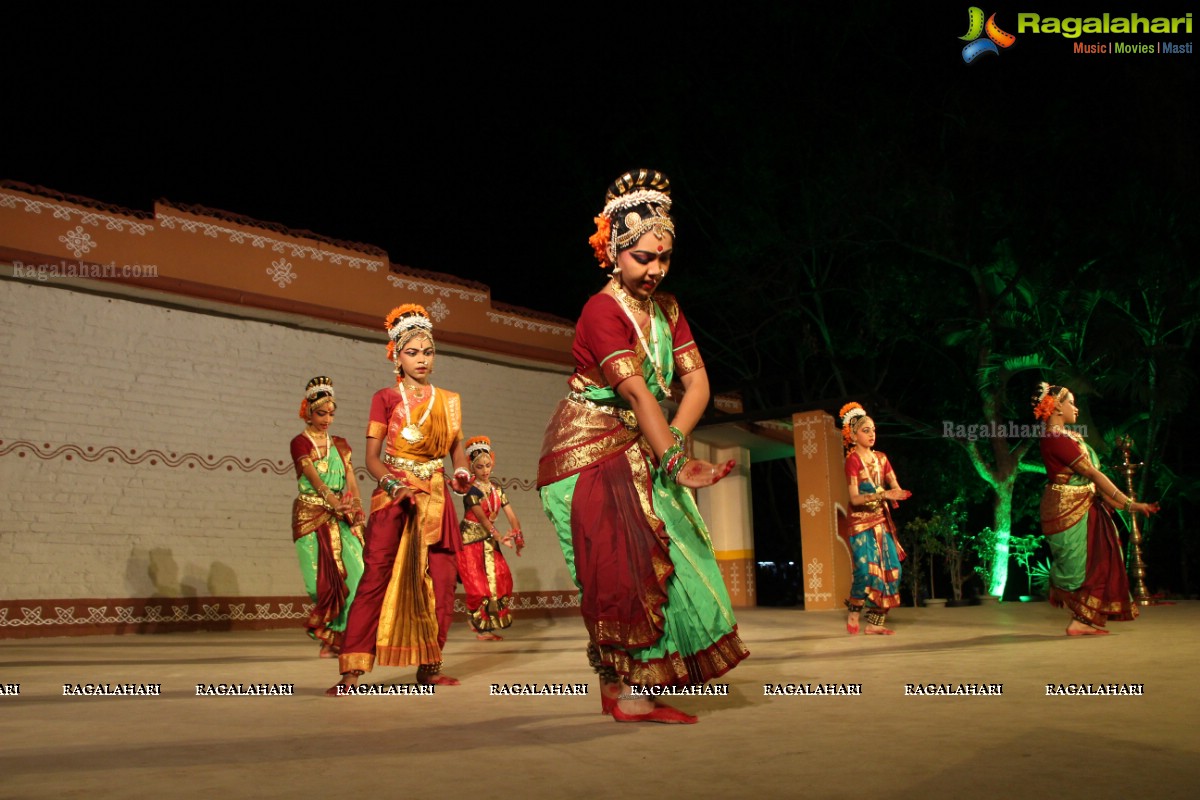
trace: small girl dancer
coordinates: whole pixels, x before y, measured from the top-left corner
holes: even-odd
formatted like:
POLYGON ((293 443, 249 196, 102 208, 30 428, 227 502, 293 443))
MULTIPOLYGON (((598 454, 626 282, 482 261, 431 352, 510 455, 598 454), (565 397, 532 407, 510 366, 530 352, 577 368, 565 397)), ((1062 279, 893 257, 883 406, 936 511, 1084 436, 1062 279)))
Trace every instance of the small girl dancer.
POLYGON ((495 631, 511 626, 510 606, 513 583, 510 569, 498 545, 515 546, 518 557, 525 544, 518 519, 501 488, 491 483, 490 478, 496 461, 489 437, 479 436, 466 441, 466 449, 474 479, 473 484, 464 497, 464 515, 461 526, 462 546, 457 555, 458 572, 464 586, 470 622, 481 640, 502 640, 495 631), (502 536, 494 524, 502 509, 508 520, 510 532, 502 536))
POLYGON ((884 453, 872 449, 876 439, 875 424, 860 404, 851 402, 840 410, 844 441, 848 451, 845 462, 845 474, 849 484, 850 505, 848 542, 853 562, 853 577, 850 597, 844 601, 848 611, 846 629, 849 634, 858 634, 860 613, 866 609, 866 634, 891 635, 895 632, 885 626, 887 610, 900 604, 899 591, 902 561, 906 555, 894 536, 896 531, 887 504, 911 498, 911 492, 901 489, 892 466, 884 453))

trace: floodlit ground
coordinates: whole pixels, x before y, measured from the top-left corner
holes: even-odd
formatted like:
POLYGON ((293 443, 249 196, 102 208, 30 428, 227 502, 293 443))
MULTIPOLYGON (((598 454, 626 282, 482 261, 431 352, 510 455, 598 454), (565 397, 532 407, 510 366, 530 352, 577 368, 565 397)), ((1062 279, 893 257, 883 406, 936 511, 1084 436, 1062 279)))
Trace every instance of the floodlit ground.
MULTIPOLYGON (((902 609, 892 615, 896 637, 846 636, 841 613, 758 608, 740 613, 741 632, 753 656, 726 676, 728 697, 684 697, 675 704, 702 717, 698 726, 619 724, 603 716, 584 652, 584 628, 576 618, 518 620, 502 643, 477 642, 461 622, 453 628, 445 666, 464 683, 429 696, 322 697, 337 671, 298 630, 0 641, 0 685, 20 684, 20 695, 0 695, 0 798, 212 797, 549 798, 930 797, 1193 797, 1200 772, 1200 735, 1196 731, 1196 630, 1200 629, 1200 602, 1148 608, 1135 623, 1114 624, 1112 636, 1069 639, 1062 635, 1067 616, 1044 603, 946 609, 902 609), (161 684, 161 697, 66 697, 63 684, 161 684), (295 696, 197 697, 196 684, 294 684, 295 696), (493 696, 490 684, 582 684, 589 683, 589 696, 493 696), (861 695, 764 696, 764 684, 861 684, 861 695), (1047 696, 1047 683, 1144 685, 1144 695, 1047 696), (1002 695, 905 695, 907 684, 1003 684, 1002 695)), ((372 678, 387 684, 412 682, 413 670, 381 669, 372 678)))

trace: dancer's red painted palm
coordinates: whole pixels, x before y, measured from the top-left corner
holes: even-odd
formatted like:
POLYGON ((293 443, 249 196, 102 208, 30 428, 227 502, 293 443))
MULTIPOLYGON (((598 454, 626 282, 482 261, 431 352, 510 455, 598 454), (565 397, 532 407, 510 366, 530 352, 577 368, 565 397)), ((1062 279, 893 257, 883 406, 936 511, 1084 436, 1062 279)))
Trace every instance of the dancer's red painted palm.
POLYGON ((703 488, 714 484, 729 474, 735 465, 735 460, 730 460, 718 466, 702 460, 695 459, 688 462, 678 476, 677 483, 690 488, 703 488))

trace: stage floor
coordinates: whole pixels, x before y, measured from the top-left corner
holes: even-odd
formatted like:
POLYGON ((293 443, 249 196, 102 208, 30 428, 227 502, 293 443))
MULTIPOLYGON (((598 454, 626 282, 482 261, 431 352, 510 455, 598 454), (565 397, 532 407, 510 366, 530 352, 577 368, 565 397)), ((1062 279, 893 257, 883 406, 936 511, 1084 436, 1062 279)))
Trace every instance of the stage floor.
MULTIPOLYGON (((1200 629, 1200 602, 1148 608, 1134 623, 1114 623, 1109 637, 1066 638, 1067 614, 1043 603, 943 609, 900 609, 892 613, 895 637, 846 636, 841 613, 753 608, 740 612, 741 633, 753 656, 727 675, 728 695, 675 698, 674 704, 701 717, 698 726, 619 724, 600 714, 596 685, 586 662, 584 628, 577 618, 518 620, 502 642, 478 642, 465 624, 455 623, 446 654, 446 671, 464 682, 427 696, 391 695, 326 698, 321 692, 337 680, 335 662, 323 660, 300 630, 0 641, 0 756, 0 798, 214 797, 585 798, 825 798, 1194 797, 1200 773, 1196 631, 1200 629), (161 696, 64 696, 64 684, 161 684, 161 696), (197 684, 294 684, 294 696, 197 696, 197 684), (588 684, 588 696, 492 695, 491 684, 588 684), (859 694, 763 696, 765 684, 831 684, 859 694), (1002 684, 1002 694, 906 694, 906 684, 930 688, 1002 684), (1047 685, 1088 684, 1144 694, 1047 695, 1047 685)), ((368 677, 384 684, 411 684, 413 669, 383 668, 368 677)))

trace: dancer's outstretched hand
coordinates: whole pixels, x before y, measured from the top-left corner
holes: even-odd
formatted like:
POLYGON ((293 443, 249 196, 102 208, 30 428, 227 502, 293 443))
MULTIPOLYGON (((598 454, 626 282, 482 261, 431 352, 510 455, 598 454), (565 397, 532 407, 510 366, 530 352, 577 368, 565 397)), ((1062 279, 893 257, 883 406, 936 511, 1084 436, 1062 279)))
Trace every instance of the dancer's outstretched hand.
POLYGON ((703 488, 714 484, 729 474, 737 462, 731 460, 721 465, 715 465, 709 462, 697 459, 693 459, 684 466, 677 479, 678 483, 689 488, 703 488))

